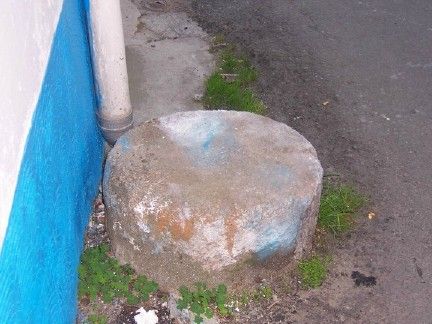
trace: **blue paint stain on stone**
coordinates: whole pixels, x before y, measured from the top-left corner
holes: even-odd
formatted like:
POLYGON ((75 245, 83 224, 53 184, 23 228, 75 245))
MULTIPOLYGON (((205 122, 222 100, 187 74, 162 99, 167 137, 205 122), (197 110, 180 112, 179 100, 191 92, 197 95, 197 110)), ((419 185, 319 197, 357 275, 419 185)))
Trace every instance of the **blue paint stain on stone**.
POLYGON ((260 260, 264 260, 266 259, 281 249, 281 244, 282 243, 273 241, 274 242, 269 242, 262 248, 258 252, 258 257, 260 260))
POLYGON ((301 221, 298 215, 301 215, 301 211, 304 210, 305 204, 306 202, 301 199, 299 200, 294 200, 286 206, 281 206, 281 210, 290 210, 292 217, 290 218, 286 218, 282 221, 278 219, 277 222, 270 222, 267 226, 267 230, 263 233, 261 242, 258 243, 256 254, 259 260, 263 261, 277 252, 287 253, 292 251, 295 245, 300 227, 301 221), (297 218, 292 216, 297 215, 297 218))
POLYGON ((176 140, 180 142, 185 148, 193 163, 200 167, 213 167, 228 161, 231 153, 237 145, 234 133, 230 128, 226 121, 221 118, 216 117, 211 119, 193 121, 197 124, 192 125, 190 132, 186 133, 178 134, 176 140))
POLYGON ((210 131, 207 135, 207 137, 202 145, 202 147, 206 152, 210 147, 210 146, 214 140, 215 136, 214 132, 212 131, 210 131))
POLYGON ((130 145, 129 140, 127 136, 122 136, 117 140, 116 144, 121 147, 122 152, 128 151, 130 149, 130 145))
POLYGON ((264 233, 263 237, 267 240, 261 244, 257 254, 259 260, 264 260, 271 256, 277 252, 289 252, 294 248, 296 238, 298 233, 299 225, 298 218, 294 222, 285 224, 278 224, 279 228, 274 230, 272 229, 264 233))
POLYGON ((95 111, 96 107, 86 27, 85 11, 81 0, 65 0, 52 47, 51 54, 40 96, 33 118, 33 123, 28 137, 7 230, 0 257, 0 323, 73 323, 76 315, 77 268, 82 247, 84 231, 101 176, 102 154, 102 140, 96 125, 95 111))

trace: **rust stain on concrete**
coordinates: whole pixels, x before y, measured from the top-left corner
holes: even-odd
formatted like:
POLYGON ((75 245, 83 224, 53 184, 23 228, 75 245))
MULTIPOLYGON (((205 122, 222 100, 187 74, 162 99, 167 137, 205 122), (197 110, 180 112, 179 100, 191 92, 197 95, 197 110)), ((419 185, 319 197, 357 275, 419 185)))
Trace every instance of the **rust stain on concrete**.
POLYGON ((194 220, 192 216, 190 219, 184 220, 178 220, 177 213, 175 213, 170 210, 165 210, 158 214, 156 218, 156 222, 155 226, 158 233, 170 233, 175 240, 180 240, 189 241, 193 236, 195 231, 194 220))
POLYGON ((230 255, 233 256, 233 249, 235 237, 238 228, 237 225, 236 221, 238 217, 238 212, 233 212, 235 213, 231 213, 228 217, 226 217, 224 221, 227 249, 230 255))

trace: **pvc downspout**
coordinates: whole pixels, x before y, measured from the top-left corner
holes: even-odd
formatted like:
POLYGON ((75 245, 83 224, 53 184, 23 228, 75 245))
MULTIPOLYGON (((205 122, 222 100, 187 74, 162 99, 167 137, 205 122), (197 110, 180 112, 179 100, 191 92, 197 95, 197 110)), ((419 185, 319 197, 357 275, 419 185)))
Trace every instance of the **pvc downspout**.
POLYGON ((89 24, 93 69, 98 97, 98 122, 104 137, 110 145, 114 145, 116 141, 121 135, 132 127, 133 123, 133 115, 130 100, 123 31, 121 11, 119 0, 89 0, 89 24))

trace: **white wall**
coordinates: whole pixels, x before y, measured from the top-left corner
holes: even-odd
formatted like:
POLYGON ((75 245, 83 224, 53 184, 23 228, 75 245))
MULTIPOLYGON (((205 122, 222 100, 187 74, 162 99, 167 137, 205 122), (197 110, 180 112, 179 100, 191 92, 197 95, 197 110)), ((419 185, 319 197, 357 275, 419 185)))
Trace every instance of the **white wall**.
POLYGON ((6 230, 22 158, 35 107, 37 103, 49 56, 52 42, 63 2, 62 0, 0 0, 0 127, 0 136, 1 140, 0 151, 0 252, 6 230))

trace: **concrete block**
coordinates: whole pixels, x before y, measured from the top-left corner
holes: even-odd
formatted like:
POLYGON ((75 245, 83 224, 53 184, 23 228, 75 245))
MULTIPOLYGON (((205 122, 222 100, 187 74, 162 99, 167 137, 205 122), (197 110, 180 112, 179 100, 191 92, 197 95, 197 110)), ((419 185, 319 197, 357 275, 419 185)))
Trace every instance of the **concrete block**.
POLYGON ((228 280, 234 268, 262 262, 273 256, 297 258, 310 247, 311 239, 315 228, 322 181, 322 169, 313 146, 301 135, 286 125, 264 117, 244 112, 222 111, 193 111, 178 113, 146 122, 120 138, 108 157, 104 181, 104 195, 107 209, 108 225, 114 252, 121 261, 129 263, 136 269, 156 280, 166 289, 176 289, 182 284, 200 281, 228 280))

